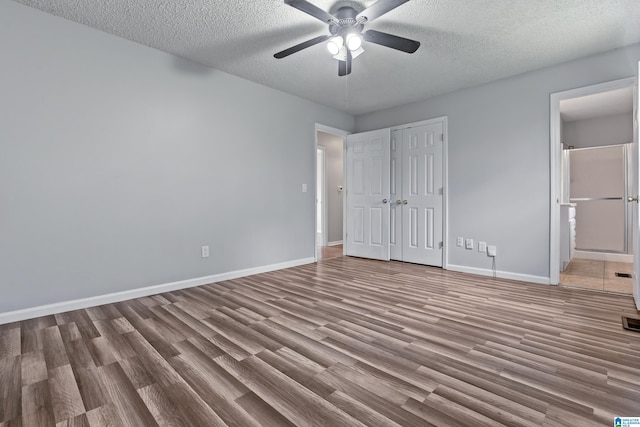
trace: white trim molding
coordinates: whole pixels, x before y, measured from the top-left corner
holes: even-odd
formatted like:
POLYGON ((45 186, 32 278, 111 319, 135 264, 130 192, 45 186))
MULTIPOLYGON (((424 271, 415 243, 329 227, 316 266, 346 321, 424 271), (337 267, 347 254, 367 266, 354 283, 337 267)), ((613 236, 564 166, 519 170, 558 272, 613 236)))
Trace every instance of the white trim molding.
POLYGON ((316 123, 315 126, 316 134, 318 130, 319 131, 332 134, 337 136, 341 136, 345 137, 351 133, 351 132, 336 128, 318 123, 316 123))
POLYGON ((334 246, 341 245, 343 244, 343 240, 338 241, 328 242, 327 246, 334 246))
MULTIPOLYGON (((550 281, 548 277, 523 274, 497 270, 495 273, 497 278, 533 283, 549 285, 550 281)), ((465 273, 492 277, 494 274, 493 270, 449 264, 448 266, 448 270, 465 273)))
POLYGON ((2 313, 0 313, 0 325, 13 322, 75 310, 107 304, 137 298, 219 282, 297 266, 314 263, 315 258, 304 258, 295 260, 274 264, 217 274, 185 280, 162 284, 107 294, 45 305, 2 313))

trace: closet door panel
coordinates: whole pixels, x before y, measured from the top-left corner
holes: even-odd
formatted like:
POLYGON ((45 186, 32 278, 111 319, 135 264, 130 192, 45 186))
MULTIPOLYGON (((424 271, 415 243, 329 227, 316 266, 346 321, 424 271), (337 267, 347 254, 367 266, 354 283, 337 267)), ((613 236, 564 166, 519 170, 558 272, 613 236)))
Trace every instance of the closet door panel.
POLYGON ((443 240, 442 219, 443 198, 442 193, 443 180, 442 172, 443 145, 442 140, 443 128, 441 122, 435 124, 406 129, 403 132, 402 162, 403 210, 403 261, 436 266, 442 266, 442 249, 441 244, 443 240))
POLYGON ((402 130, 391 131, 390 150, 390 223, 390 258, 394 260, 402 260, 402 191, 402 130))
POLYGON ((389 260, 389 222, 390 218, 389 205, 390 163, 390 131, 387 129, 350 135, 347 137, 346 170, 346 218, 347 222, 346 241, 346 254, 360 257, 384 260, 389 260))

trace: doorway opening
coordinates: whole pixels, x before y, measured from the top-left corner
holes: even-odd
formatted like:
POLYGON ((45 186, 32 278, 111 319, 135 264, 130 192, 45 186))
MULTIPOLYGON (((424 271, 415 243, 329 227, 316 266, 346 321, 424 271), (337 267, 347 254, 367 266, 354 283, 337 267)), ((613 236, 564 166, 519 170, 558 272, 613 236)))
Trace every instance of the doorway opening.
POLYGON ((634 79, 625 79, 551 95, 552 198, 551 237, 551 283, 603 291, 629 294, 633 293, 633 211, 638 207, 628 200, 631 194, 638 194, 633 177, 637 175, 637 162, 633 161, 634 141, 634 79))
POLYGON ((348 132, 322 125, 316 124, 315 146, 316 160, 315 164, 316 170, 316 221, 315 256, 316 260, 331 258, 343 255, 344 225, 344 155, 345 139, 348 132))

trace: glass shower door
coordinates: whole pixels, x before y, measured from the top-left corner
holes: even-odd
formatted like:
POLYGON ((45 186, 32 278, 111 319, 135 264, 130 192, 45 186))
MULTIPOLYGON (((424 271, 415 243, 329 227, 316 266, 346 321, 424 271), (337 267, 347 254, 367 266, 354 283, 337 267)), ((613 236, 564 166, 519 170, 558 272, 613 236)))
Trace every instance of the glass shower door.
POLYGON ((570 150, 570 201, 576 204, 576 249, 588 251, 628 253, 627 212, 627 158, 625 145, 610 146, 576 149, 570 150))

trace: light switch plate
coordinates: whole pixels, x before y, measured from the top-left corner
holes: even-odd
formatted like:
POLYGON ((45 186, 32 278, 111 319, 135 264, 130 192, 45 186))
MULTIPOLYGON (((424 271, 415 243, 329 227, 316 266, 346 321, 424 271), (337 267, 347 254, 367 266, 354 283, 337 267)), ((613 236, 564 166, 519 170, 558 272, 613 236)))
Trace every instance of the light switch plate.
POLYGON ((469 250, 473 249, 474 245, 474 243, 473 239, 469 238, 468 237, 465 241, 465 247, 468 251, 469 250))
POLYGON ((486 242, 484 242, 480 241, 479 243, 478 241, 478 251, 481 252, 486 252, 487 248, 487 246, 486 242))

